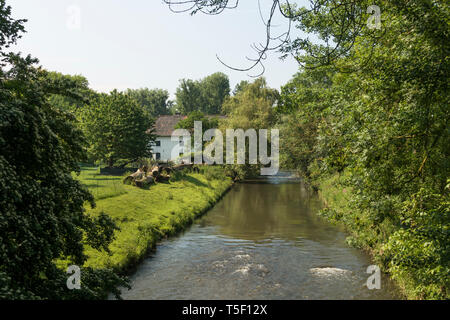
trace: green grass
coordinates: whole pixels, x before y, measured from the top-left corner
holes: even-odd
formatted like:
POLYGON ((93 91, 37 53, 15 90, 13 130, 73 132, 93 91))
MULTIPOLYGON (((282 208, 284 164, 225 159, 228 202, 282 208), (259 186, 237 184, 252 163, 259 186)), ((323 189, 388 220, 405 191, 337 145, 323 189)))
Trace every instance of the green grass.
POLYGON ((322 199, 327 206, 333 208, 338 211, 343 212, 351 210, 349 206, 350 195, 352 191, 351 188, 346 188, 342 187, 341 182, 344 177, 336 173, 335 175, 322 179, 318 181, 320 193, 322 199))
POLYGON ((111 254, 97 251, 87 246, 86 253, 89 257, 85 266, 96 268, 111 268, 119 272, 123 272, 135 265, 144 257, 147 251, 151 248, 162 238, 176 234, 213 206, 232 185, 231 179, 223 177, 212 177, 207 175, 190 173, 184 176, 178 181, 153 185, 147 190, 122 184, 123 177, 103 176, 99 174, 99 168, 83 167, 81 173, 77 178, 90 189, 96 200, 96 208, 87 207, 88 213, 95 216, 102 212, 106 213, 114 219, 120 230, 116 232, 116 238, 110 245, 111 254))
POLYGON ((320 190, 319 194, 326 204, 326 208, 320 213, 332 222, 342 224, 351 234, 346 241, 351 245, 365 250, 371 255, 374 263, 380 266, 382 270, 390 274, 391 278, 395 281, 401 292, 408 299, 448 299, 445 288, 446 284, 445 275, 446 265, 441 262, 440 253, 429 240, 418 237, 412 232, 408 233, 403 229, 387 218, 375 226, 366 210, 360 209, 356 204, 352 204, 352 189, 347 187, 343 183, 349 176, 348 172, 326 176, 316 181, 320 190), (432 256, 434 263, 422 261, 432 256))
POLYGON ((125 186, 122 182, 122 177, 109 176, 99 175, 99 169, 95 167, 82 167, 82 170, 79 176, 74 176, 82 181, 84 185, 88 187, 88 188, 95 198, 96 201, 119 196, 128 192, 125 186))

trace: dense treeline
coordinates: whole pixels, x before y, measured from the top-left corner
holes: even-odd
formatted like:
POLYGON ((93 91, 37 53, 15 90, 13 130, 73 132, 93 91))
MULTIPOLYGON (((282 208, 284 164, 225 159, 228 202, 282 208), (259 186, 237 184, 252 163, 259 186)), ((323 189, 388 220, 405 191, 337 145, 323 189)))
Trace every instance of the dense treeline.
MULTIPOLYGON (((284 165, 297 169, 316 187, 320 180, 338 174, 336 188, 347 190, 348 204, 343 208, 331 207, 323 213, 329 218, 344 222, 352 232, 351 243, 370 250, 377 260, 405 289, 410 298, 449 298, 450 252, 449 248, 450 204, 449 200, 450 176, 449 92, 448 83, 449 61, 449 5, 443 2, 413 2, 403 6, 402 1, 382 2, 383 14, 383 29, 376 38, 363 33, 356 37, 352 48, 347 55, 339 57, 332 66, 312 67, 311 56, 302 56, 307 66, 282 89, 282 102, 278 109, 283 116, 281 121, 284 165)), ((331 12, 325 11, 318 21, 303 20, 304 27, 321 29, 320 20, 330 18, 331 12)))
POLYGON ((188 114, 194 111, 198 111, 212 115, 220 114, 223 102, 230 94, 230 86, 228 76, 222 73, 218 72, 197 81, 189 79, 184 79, 180 80, 180 84, 176 91, 176 101, 175 110, 180 113, 184 114, 188 114))
POLYGON ((49 102, 52 95, 57 94, 73 101, 83 101, 83 93, 78 91, 79 80, 55 76, 36 66, 37 61, 29 56, 25 57, 7 51, 9 46, 17 41, 23 31, 23 20, 11 19, 11 8, 6 5, 4 0, 0 0, 0 183, 0 299, 94 299, 105 298, 110 291, 118 295, 117 285, 127 285, 124 280, 108 269, 95 269, 82 267, 87 258, 84 252, 84 245, 88 245, 97 250, 108 250, 108 245, 114 238, 115 225, 109 216, 102 214, 94 218, 85 214, 85 201, 95 206, 92 196, 85 187, 72 177, 72 172, 79 171, 78 162, 85 157, 83 133, 74 124, 74 115, 63 108, 56 107, 49 102), (66 270, 57 267, 55 260, 65 258, 68 263, 80 266, 84 278, 81 290, 69 290, 66 285, 67 277, 66 270))
MULTIPOLYGON (((86 260, 84 245, 107 252, 117 227, 106 213, 93 218, 85 214, 84 203, 95 205, 91 194, 71 174, 80 170, 78 163, 87 159, 101 161, 111 166, 150 156, 149 143, 154 137, 148 130, 157 116, 179 112, 191 115, 179 127, 190 128, 195 119, 206 119, 204 114, 227 114, 227 120, 208 124, 222 128, 281 128, 281 165, 296 170, 315 188, 328 192, 345 193, 340 202, 333 202, 322 212, 327 218, 344 223, 352 234, 349 243, 369 250, 378 264, 391 274, 412 298, 441 299, 449 297, 450 253, 449 229, 450 223, 450 166, 449 97, 450 7, 446 1, 378 1, 382 11, 381 29, 370 29, 367 24, 369 1, 312 1, 316 8, 309 11, 282 1, 274 1, 299 30, 316 36, 322 43, 299 38, 283 43, 280 50, 286 55, 291 54, 303 65, 297 75, 278 92, 268 87, 264 79, 238 83, 231 97, 228 78, 225 74, 216 73, 199 81, 182 80, 176 94, 176 104, 170 101, 167 91, 158 89, 142 89, 100 94, 90 89, 84 77, 48 72, 37 66, 37 60, 8 52, 8 47, 16 42, 24 30, 24 20, 14 20, 4 0, 0 0, 0 258, 0 298, 96 299, 105 297, 108 292, 119 293, 116 288, 127 283, 110 270, 83 268, 83 290, 69 291, 66 286, 67 274, 55 264, 61 260, 82 266, 86 260)), ((256 173, 257 166, 226 166, 228 174, 240 179, 256 173)), ((197 1, 197 8, 220 9, 226 7, 227 0, 197 1)))
MULTIPOLYGON (((449 176, 450 166, 449 97, 450 7, 447 1, 377 1, 380 16, 376 17, 372 1, 327 1, 313 0, 307 8, 288 1, 274 0, 271 4, 270 17, 266 22, 267 44, 256 48, 255 66, 261 64, 270 47, 278 48, 284 57, 294 56, 302 66, 300 71, 282 90, 280 100, 276 108, 278 121, 276 126, 281 128, 281 149, 284 167, 297 169, 315 188, 326 185, 337 192, 345 193, 344 204, 332 204, 323 214, 329 218, 345 223, 354 236, 349 239, 352 244, 368 249, 379 264, 397 280, 410 298, 449 298, 450 252, 449 229, 450 223, 449 176), (275 11, 290 20, 293 28, 301 31, 297 37, 288 33, 275 38, 272 20, 275 11), (277 46, 271 44, 279 39, 282 43, 277 46)), ((236 7, 227 0, 210 1, 190 0, 182 3, 166 0, 172 6, 180 6, 194 14, 201 12, 214 15, 236 7)), ((248 84, 243 81, 235 91, 244 91, 248 84)))
MULTIPOLYGON (((127 279, 108 269, 84 267, 88 258, 84 248, 109 253, 109 245, 115 238, 117 226, 108 214, 103 212, 93 216, 87 214, 85 204, 95 207, 94 197, 72 174, 80 172, 79 163, 97 161, 110 166, 123 165, 151 156, 150 143, 154 138, 151 130, 155 118, 176 111, 167 91, 159 89, 139 89, 122 92, 99 93, 89 88, 88 80, 80 75, 71 76, 45 70, 38 66, 38 59, 9 52, 8 48, 20 39, 26 20, 11 19, 11 7, 6 5, 6 0, 0 0, 0 235, 0 299, 105 299, 110 292, 119 297, 119 286, 128 286, 127 279), (66 284, 68 277, 65 268, 68 264, 81 267, 82 283, 80 290, 69 290, 66 284)), ((217 112, 229 91, 228 78, 222 74, 215 74, 202 80, 203 101, 194 108, 217 112)))

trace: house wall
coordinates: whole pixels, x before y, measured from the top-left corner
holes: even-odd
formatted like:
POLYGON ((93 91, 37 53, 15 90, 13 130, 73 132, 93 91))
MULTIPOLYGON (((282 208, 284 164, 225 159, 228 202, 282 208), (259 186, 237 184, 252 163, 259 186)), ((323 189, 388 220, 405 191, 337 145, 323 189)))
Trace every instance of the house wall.
POLYGON ((180 153, 183 153, 184 149, 184 144, 180 143, 180 139, 182 142, 182 138, 179 139, 179 141, 171 141, 171 137, 158 137, 154 140, 156 141, 160 141, 160 146, 152 145, 153 158, 156 160, 156 153, 160 153, 160 157, 159 161, 174 161, 178 158, 180 153), (172 157, 172 150, 176 151, 176 156, 172 157))

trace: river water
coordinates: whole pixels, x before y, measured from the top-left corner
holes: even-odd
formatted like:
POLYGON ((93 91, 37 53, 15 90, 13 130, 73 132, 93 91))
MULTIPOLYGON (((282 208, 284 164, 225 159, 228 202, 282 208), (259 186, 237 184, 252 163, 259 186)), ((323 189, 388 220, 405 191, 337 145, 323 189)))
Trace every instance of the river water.
POLYGON ((367 267, 372 264, 368 256, 359 250, 350 247, 345 243, 346 233, 316 215, 322 204, 317 196, 311 193, 298 182, 272 177, 265 182, 236 184, 216 206, 181 235, 160 243, 156 252, 142 262, 132 277, 132 290, 123 292, 123 299, 395 299, 399 298, 396 288, 385 275, 381 275, 381 289, 369 290, 365 284, 370 274, 366 273, 367 267))

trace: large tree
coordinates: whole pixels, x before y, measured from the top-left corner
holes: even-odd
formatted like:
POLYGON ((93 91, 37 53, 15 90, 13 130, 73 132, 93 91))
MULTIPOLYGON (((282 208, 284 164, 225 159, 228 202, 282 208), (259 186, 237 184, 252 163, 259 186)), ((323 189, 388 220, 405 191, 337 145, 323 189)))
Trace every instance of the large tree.
MULTIPOLYGON (((270 129, 275 124, 276 120, 275 108, 279 99, 279 95, 278 91, 267 86, 265 78, 261 77, 243 87, 243 90, 239 92, 234 96, 227 99, 223 105, 223 111, 227 117, 219 122, 221 131, 225 133, 227 129, 242 129, 244 130, 253 129, 257 130, 262 129, 270 129)), ((260 174, 260 165, 254 165, 249 163, 249 142, 247 138, 245 142, 246 148, 246 158, 245 165, 236 164, 227 166, 227 170, 229 175, 236 179, 242 179, 260 174)), ((270 133, 268 138, 270 139, 270 133)))
POLYGON ((153 117, 157 117, 161 115, 167 115, 171 113, 171 102, 169 99, 169 94, 167 90, 159 89, 153 89, 143 88, 141 89, 128 89, 126 93, 130 96, 134 98, 140 105, 144 106, 145 110, 153 117))
MULTIPOLYGON (((309 179, 311 174, 310 166, 316 160, 325 154, 316 149, 319 127, 325 124, 323 120, 326 115, 327 110, 335 103, 337 94, 333 92, 332 80, 334 73, 332 69, 328 68, 321 68, 319 69, 310 69, 302 71, 295 75, 293 79, 283 86, 281 92, 280 103, 277 107, 277 113, 281 115, 280 120, 277 125, 281 131, 281 136, 283 137, 281 153, 281 163, 284 168, 293 169, 297 170, 303 178, 309 179)), ((327 148, 339 155, 340 150, 336 144, 333 148, 327 148)))
POLYGON ((37 61, 29 56, 25 58, 5 51, 7 47, 18 39, 23 28, 24 21, 11 19, 11 8, 0 0, 0 54, 2 62, 0 66, 0 272, 0 299, 86 299, 105 298, 108 292, 118 293, 115 287, 123 281, 109 270, 93 270, 89 268, 82 268, 82 285, 80 290, 69 290, 66 285, 67 277, 65 270, 59 269, 54 262, 58 259, 64 259, 69 263, 82 267, 85 261, 84 244, 88 244, 99 250, 106 250, 113 237, 115 227, 110 218, 102 213, 97 219, 87 215, 84 206, 86 202, 94 203, 92 195, 71 174, 80 170, 77 162, 84 158, 84 140, 81 131, 76 128, 73 115, 49 103, 49 97, 53 94, 73 96, 69 88, 77 84, 68 80, 63 82, 36 66, 37 61))
POLYGON ((198 82, 190 79, 182 79, 179 86, 176 90, 176 105, 177 111, 183 114, 188 114, 194 111, 202 111, 203 109, 204 103, 201 92, 200 86, 198 82))
POLYGON ((234 128, 238 128, 247 129, 251 128, 256 129, 268 129, 272 127, 275 122, 275 107, 279 98, 278 90, 268 87, 265 78, 262 77, 257 79, 253 82, 246 85, 245 88, 236 95, 226 100, 223 106, 223 111, 228 117, 222 121, 223 127, 234 128))
POLYGON ((114 90, 109 94, 102 94, 99 98, 94 100, 89 106, 80 112, 80 117, 83 129, 89 143, 89 153, 94 156, 97 160, 102 160, 110 167, 114 166, 118 160, 123 160, 122 167, 126 164, 151 155, 151 149, 150 144, 154 137, 148 130, 153 127, 153 121, 145 111, 144 107, 129 95, 114 90))
POLYGON ((200 83, 201 93, 205 104, 203 107, 203 112, 212 115, 221 113, 222 104, 225 100, 230 94, 230 86, 228 76, 222 73, 218 72, 204 78, 200 83))
POLYGON ((176 91, 176 99, 178 111, 184 114, 188 114, 194 111, 199 111, 208 114, 220 114, 223 103, 230 93, 230 86, 228 76, 222 73, 218 72, 196 81, 189 79, 184 79, 180 80, 180 84, 176 91))
POLYGON ((71 112, 75 112, 88 104, 91 99, 95 98, 97 94, 94 90, 90 89, 88 80, 83 75, 67 75, 57 72, 48 72, 47 77, 49 83, 54 87, 58 88, 65 94, 61 94, 57 92, 49 97, 49 103, 54 106, 71 112))

